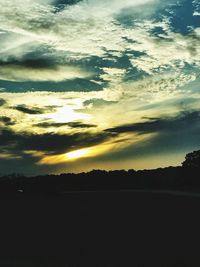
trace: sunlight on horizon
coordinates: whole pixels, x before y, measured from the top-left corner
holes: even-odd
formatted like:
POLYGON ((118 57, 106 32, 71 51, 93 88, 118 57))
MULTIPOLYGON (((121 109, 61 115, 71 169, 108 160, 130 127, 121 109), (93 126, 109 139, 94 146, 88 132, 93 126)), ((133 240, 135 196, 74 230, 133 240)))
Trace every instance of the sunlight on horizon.
POLYGON ((80 158, 86 156, 90 153, 90 149, 86 148, 87 149, 81 149, 69 152, 65 154, 66 158, 71 159, 71 160, 80 158))
POLYGON ((79 160, 85 158, 89 158, 96 157, 105 153, 114 148, 115 145, 111 143, 105 143, 101 145, 92 146, 94 147, 84 148, 72 151, 67 153, 55 155, 48 155, 44 156, 41 160, 37 162, 38 165, 45 164, 49 165, 56 164, 65 163, 74 161, 79 160))

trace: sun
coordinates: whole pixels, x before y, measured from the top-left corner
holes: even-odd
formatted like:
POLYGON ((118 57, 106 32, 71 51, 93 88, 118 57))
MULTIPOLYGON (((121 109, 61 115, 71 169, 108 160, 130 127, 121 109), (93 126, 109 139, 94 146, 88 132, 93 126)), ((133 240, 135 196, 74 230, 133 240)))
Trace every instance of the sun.
POLYGON ((49 165, 54 164, 58 164, 62 163, 71 162, 78 160, 82 158, 90 158, 95 157, 99 155, 104 154, 105 152, 110 150, 114 148, 114 145, 111 143, 104 143, 106 144, 97 145, 92 147, 88 147, 71 151, 67 153, 55 155, 51 155, 45 156, 36 164, 42 165, 43 164, 47 164, 49 165))
POLYGON ((83 149, 77 150, 70 152, 69 152, 65 154, 67 158, 71 160, 81 158, 87 156, 89 153, 90 152, 88 148, 83 149))
POLYGON ((91 119, 91 115, 82 113, 81 112, 77 112, 73 107, 69 106, 63 106, 65 107, 58 108, 56 112, 48 114, 47 114, 43 117, 46 117, 54 121, 54 122, 61 123, 69 122, 79 120, 87 120, 91 119))

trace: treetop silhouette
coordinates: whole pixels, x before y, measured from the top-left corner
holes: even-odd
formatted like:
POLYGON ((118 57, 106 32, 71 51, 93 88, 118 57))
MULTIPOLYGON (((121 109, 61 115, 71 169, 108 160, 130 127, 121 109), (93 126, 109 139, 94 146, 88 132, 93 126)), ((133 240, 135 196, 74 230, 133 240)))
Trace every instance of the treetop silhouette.
POLYGON ((200 168, 200 150, 198 150, 187 154, 185 158, 185 160, 182 164, 183 167, 189 167, 196 168, 200 168))

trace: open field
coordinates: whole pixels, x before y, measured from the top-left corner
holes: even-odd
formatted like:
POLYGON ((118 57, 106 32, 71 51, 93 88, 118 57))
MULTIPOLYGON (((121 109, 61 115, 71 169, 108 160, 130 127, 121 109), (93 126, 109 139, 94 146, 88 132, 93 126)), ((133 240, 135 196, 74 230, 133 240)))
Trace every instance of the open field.
POLYGON ((57 264, 66 264, 72 262, 88 262, 103 263, 107 262, 106 257, 110 258, 110 262, 118 262, 119 266, 125 266, 125 262, 131 261, 134 265, 129 266, 152 266, 152 264, 159 264, 159 266, 195 266, 200 260, 199 248, 200 232, 200 218, 199 214, 200 198, 196 195, 177 195, 168 193, 119 191, 100 192, 74 192, 62 194, 55 196, 18 196, 10 198, 1 198, 0 205, 0 237, 2 266, 6 266, 6 262, 11 262, 7 266, 16 266, 17 262, 27 262, 26 266, 33 264, 47 264, 47 266, 60 266, 57 264), (16 265, 10 265, 13 261, 16 265))

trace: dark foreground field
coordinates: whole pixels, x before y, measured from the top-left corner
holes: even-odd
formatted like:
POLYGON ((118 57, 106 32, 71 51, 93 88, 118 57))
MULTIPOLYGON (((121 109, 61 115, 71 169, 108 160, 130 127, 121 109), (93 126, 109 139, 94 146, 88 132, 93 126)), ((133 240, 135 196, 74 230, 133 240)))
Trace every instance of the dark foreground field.
POLYGON ((166 193, 123 191, 107 192, 72 192, 49 196, 27 196, 21 195, 9 197, 1 197, 0 202, 0 242, 1 246, 0 255, 0 266, 104 266, 99 264, 115 262, 114 265, 109 264, 105 266, 181 266, 200 266, 200 195, 178 195, 166 193), (87 265, 66 264, 74 262, 91 263, 87 265))

